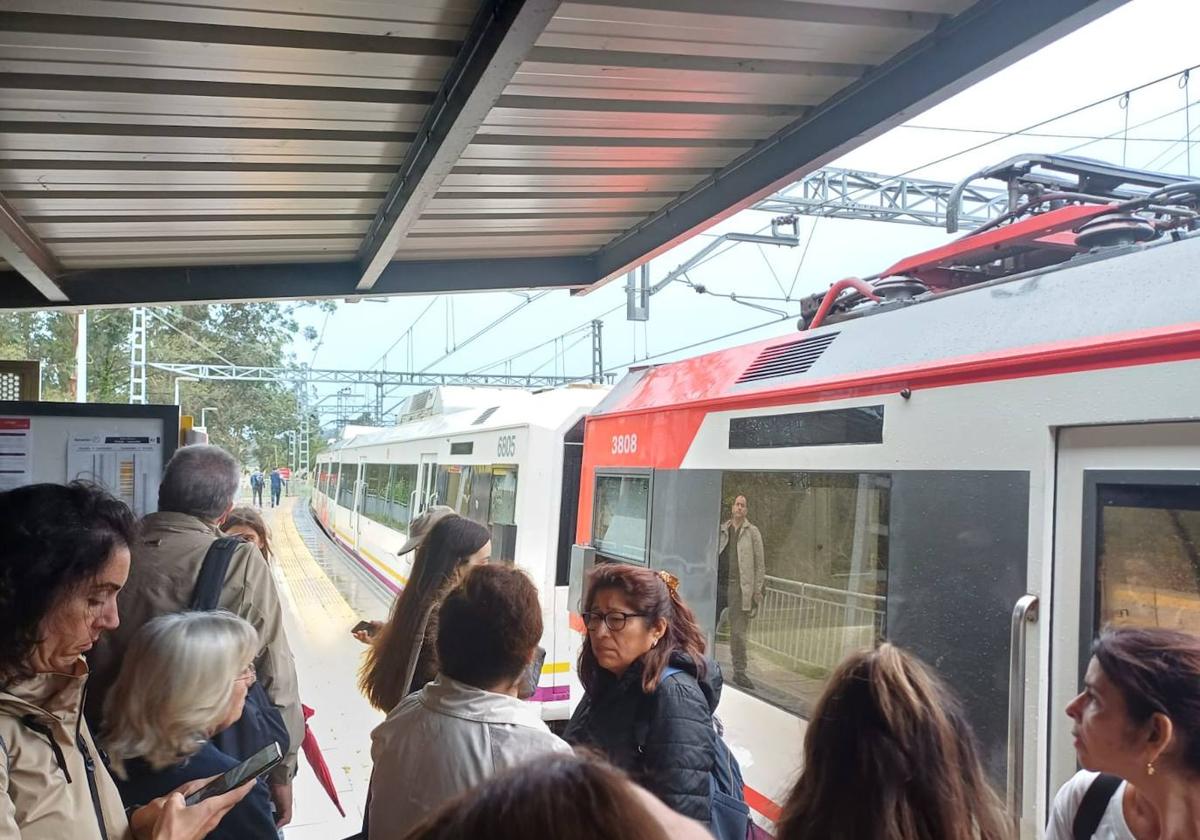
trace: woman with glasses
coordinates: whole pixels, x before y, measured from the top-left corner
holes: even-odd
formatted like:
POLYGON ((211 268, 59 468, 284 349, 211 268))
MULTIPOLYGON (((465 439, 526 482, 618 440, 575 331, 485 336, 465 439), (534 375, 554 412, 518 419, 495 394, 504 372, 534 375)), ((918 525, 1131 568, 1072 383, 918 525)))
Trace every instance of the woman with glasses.
POLYGON ((705 658, 705 640, 693 614, 677 593, 678 580, 669 574, 618 563, 604 563, 590 572, 582 613, 587 632, 577 669, 586 693, 563 734, 569 743, 594 748, 678 813, 709 824, 711 803, 710 778, 716 754, 715 733, 712 716, 719 702, 721 678, 717 664, 705 658))
MULTIPOLYGON (((211 738, 240 719, 247 693, 257 677, 252 661, 258 649, 257 633, 250 623, 226 611, 168 613, 151 620, 136 633, 124 658, 118 678, 106 698, 104 728, 100 740, 108 754, 121 796, 127 806, 135 808, 189 781, 226 772, 239 762, 213 745, 211 738)), ((209 835, 210 840, 278 840, 265 776, 240 803, 233 807, 209 835)))

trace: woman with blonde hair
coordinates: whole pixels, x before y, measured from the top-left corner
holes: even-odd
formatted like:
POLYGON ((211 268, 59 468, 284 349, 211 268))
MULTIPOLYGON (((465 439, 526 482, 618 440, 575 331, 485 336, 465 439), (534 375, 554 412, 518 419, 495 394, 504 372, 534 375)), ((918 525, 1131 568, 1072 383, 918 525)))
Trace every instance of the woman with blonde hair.
POLYGON ((917 658, 886 642, 873 650, 852 654, 836 669, 817 703, 805 736, 803 769, 789 796, 776 829, 778 840, 1009 840, 1010 828, 998 798, 989 785, 980 762, 975 737, 956 698, 917 658))
MULTIPOLYGON (((127 807, 137 807, 192 780, 226 772, 240 762, 213 745, 211 738, 241 718, 246 695, 255 678, 253 659, 258 649, 258 635, 250 623, 224 610, 167 614, 147 622, 132 639, 117 679, 106 698, 102 743, 108 754, 121 796, 127 807)), ((208 836, 212 840, 278 840, 265 780, 260 780, 252 791, 226 815, 208 836)))

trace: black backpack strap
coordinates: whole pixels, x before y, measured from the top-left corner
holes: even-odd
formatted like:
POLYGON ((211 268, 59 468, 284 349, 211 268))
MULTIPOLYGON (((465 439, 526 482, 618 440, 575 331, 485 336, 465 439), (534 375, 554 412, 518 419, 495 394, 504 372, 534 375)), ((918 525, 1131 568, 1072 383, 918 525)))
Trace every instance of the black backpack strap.
POLYGON ((190 609, 200 611, 209 611, 217 609, 222 589, 232 557, 243 541, 236 537, 222 537, 213 541, 205 556, 190 603, 190 609))
POLYGON ((1094 835, 1113 796, 1123 781, 1120 777, 1102 773, 1091 782, 1076 813, 1072 826, 1074 840, 1090 840, 1094 835))

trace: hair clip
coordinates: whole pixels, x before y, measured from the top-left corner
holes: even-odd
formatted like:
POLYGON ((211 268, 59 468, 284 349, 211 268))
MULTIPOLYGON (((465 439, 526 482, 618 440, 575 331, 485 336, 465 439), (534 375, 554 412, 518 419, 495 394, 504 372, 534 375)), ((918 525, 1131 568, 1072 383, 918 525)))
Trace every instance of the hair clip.
POLYGON ((679 583, 679 579, 671 573, 663 570, 657 572, 658 575, 667 587, 671 594, 675 594, 677 591, 679 583))

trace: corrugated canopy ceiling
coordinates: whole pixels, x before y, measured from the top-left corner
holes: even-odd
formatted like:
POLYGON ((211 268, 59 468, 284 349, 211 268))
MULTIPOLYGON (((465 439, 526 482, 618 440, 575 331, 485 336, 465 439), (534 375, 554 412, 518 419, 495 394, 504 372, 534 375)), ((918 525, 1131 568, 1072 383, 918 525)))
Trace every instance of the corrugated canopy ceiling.
POLYGON ((0 0, 0 256, 0 307, 31 307, 377 294, 519 287, 587 287, 610 279, 1014 59, 1119 4, 1118 0, 603 0, 592 2, 432 0, 0 0))

